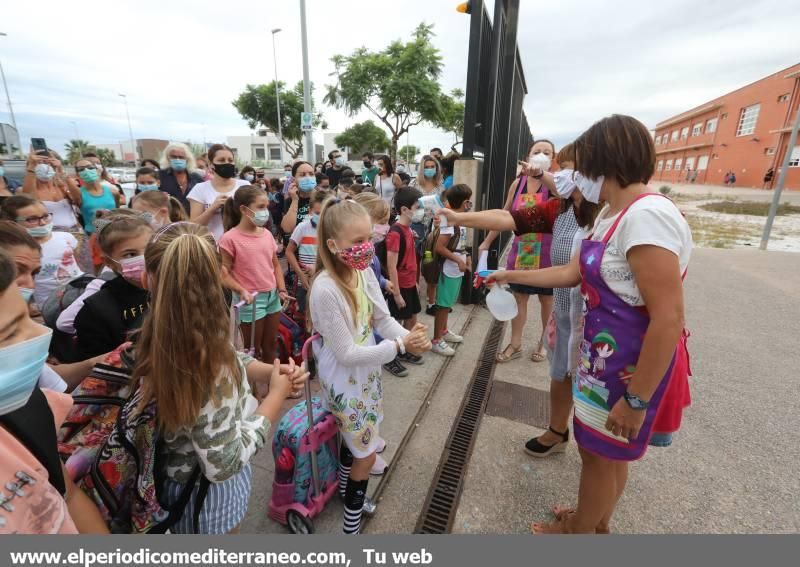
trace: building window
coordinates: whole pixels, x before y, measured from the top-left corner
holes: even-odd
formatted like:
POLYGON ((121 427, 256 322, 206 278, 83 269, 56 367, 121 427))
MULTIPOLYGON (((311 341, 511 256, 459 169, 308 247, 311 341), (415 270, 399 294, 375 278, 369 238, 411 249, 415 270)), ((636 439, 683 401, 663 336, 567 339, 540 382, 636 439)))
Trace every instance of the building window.
POLYGON ((700 136, 702 133, 703 126, 702 122, 694 125, 692 131, 692 135, 693 137, 700 136))
POLYGON ((265 160, 265 148, 262 146, 253 146, 253 159, 265 160))
POLYGON ((694 169, 695 159, 694 157, 688 157, 690 158, 686 158, 686 171, 694 169))
POLYGON ((655 145, 660 145, 661 143, 661 137, 659 134, 655 139, 655 145))
POLYGON ((764 153, 765 155, 770 156, 774 155, 775 153, 775 148, 773 147, 767 147, 769 148, 765 148, 764 153))
POLYGON ((778 103, 785 102, 789 100, 789 93, 786 93, 779 96, 778 95, 777 101, 778 103))
POLYGON ((677 141, 679 138, 679 131, 675 130, 676 131, 672 131, 671 136, 671 141, 677 141))
POLYGON ((665 170, 666 171, 671 171, 673 162, 671 159, 666 161, 665 170))
POLYGON ((269 155, 270 155, 269 159, 272 161, 280 161, 281 159, 281 151, 280 146, 269 146, 269 155))
POLYGON ((663 167, 663 160, 658 160, 657 165, 657 171, 662 171, 663 167))
POLYGON ((697 169, 700 170, 706 170, 708 165, 709 157, 707 156, 700 156, 698 163, 697 169))
POLYGON ((755 129, 760 109, 760 104, 755 104, 742 109, 736 136, 752 135, 755 129))
POLYGON ((800 167, 800 146, 795 146, 792 151, 789 163, 789 167, 800 167))
POLYGON ((257 131, 257 135, 260 137, 265 137, 268 135, 268 131, 266 129, 262 129, 257 131))
POLYGON ((681 130, 680 138, 683 140, 684 140, 688 138, 689 130, 689 126, 685 127, 681 130))
POLYGON ((677 171, 679 171, 681 170, 683 161, 682 158, 677 158, 679 159, 675 159, 674 165, 674 169, 677 171))
POLYGON ((714 119, 709 119, 706 123, 706 133, 712 133, 716 131, 717 123, 717 118, 712 118, 714 119))

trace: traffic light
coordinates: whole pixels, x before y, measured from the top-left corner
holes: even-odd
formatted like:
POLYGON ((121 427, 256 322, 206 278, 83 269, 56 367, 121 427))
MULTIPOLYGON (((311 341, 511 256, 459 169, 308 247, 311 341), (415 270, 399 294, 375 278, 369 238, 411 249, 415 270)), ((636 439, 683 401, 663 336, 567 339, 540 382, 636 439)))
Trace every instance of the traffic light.
POLYGON ((457 6, 457 12, 467 14, 471 14, 471 3, 472 2, 468 1, 462 3, 457 6))

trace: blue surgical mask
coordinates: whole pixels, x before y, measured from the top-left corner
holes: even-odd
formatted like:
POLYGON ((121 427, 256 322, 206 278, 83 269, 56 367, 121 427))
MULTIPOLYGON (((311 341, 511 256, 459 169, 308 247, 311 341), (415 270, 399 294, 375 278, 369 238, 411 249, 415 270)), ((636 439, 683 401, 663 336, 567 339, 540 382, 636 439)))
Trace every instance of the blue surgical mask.
POLYGON ((311 221, 312 225, 316 227, 318 225, 320 218, 320 214, 318 213, 311 215, 311 221))
POLYGON ((266 209, 255 211, 246 207, 244 207, 254 214, 251 218, 252 222, 257 226, 262 227, 266 225, 269 219, 269 211, 266 209))
POLYGON ((51 234, 53 227, 53 223, 51 222, 45 225, 34 227, 30 227, 26 229, 29 235, 34 238, 41 238, 49 236, 51 234))
POLYGON ((339 156, 335 158, 335 163, 337 166, 341 166, 345 164, 345 160, 344 156, 339 156))
POLYGON ((137 184, 138 189, 142 192, 159 190, 157 189, 159 188, 158 184, 137 184))
POLYGON ((303 177, 298 179, 298 186, 301 191, 306 193, 310 192, 314 190, 317 184, 315 177, 303 177))
POLYGON ((34 291, 33 289, 20 287, 18 288, 23 299, 25 303, 29 303, 33 295, 34 291))
POLYGON ((433 178, 436 174, 436 168, 424 168, 423 173, 426 178, 433 178))
POLYGON ((244 177, 245 180, 251 183, 252 183, 255 178, 254 175, 250 174, 246 174, 244 177))
POLYGON ((53 330, 48 329, 43 334, 28 340, 0 349, 0 415, 5 415, 25 405, 36 387, 47 357, 53 330))
POLYGON ((86 183, 95 183, 99 178, 99 174, 97 169, 83 169, 79 174, 82 181, 86 183))
POLYGON ((187 160, 182 158, 174 158, 170 160, 170 164, 172 168, 176 171, 184 171, 187 166, 187 160))

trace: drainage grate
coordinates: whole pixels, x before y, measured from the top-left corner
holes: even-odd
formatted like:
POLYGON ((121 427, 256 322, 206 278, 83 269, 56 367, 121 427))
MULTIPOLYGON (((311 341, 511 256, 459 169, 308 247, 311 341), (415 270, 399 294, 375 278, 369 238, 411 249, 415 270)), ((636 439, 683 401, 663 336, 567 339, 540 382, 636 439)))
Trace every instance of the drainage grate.
POLYGON ((468 463, 472 453, 481 417, 484 411, 489 394, 491 381, 495 367, 495 357, 504 326, 503 322, 495 321, 488 333, 483 352, 448 438, 433 481, 415 529, 415 533, 430 534, 441 534, 450 532, 458 506, 468 463))
POLYGON ((549 392, 498 380, 494 380, 492 384, 491 392, 486 408, 486 414, 497 417, 501 417, 543 429, 548 429, 550 408, 549 399, 549 392))

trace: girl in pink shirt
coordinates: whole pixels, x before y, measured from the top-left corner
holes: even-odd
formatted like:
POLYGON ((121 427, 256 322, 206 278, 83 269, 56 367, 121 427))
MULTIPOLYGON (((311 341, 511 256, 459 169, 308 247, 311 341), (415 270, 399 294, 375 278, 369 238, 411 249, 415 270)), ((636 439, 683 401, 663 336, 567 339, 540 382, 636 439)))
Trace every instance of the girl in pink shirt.
POLYGON ((255 186, 242 186, 225 204, 223 220, 226 231, 219 242, 224 268, 223 282, 234 294, 234 303, 244 300, 250 307, 244 307, 239 314, 246 346, 250 348, 251 325, 255 324, 255 356, 263 361, 273 361, 282 303, 288 300, 284 278, 277 256, 276 243, 270 231, 263 227, 269 222, 269 200, 265 190, 255 186))

